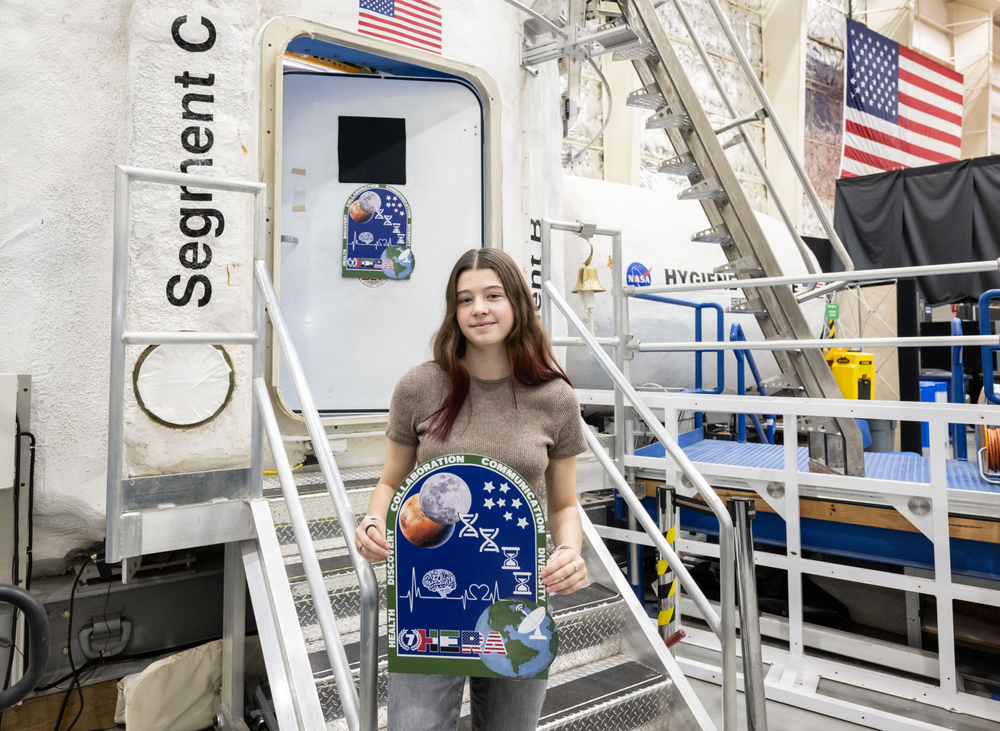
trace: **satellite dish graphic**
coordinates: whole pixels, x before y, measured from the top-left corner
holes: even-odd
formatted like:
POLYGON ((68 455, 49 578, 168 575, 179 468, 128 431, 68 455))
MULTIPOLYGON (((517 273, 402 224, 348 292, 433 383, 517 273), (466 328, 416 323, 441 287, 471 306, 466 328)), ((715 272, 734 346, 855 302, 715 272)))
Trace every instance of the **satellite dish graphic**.
POLYGON ((517 630, 519 634, 526 634, 533 631, 533 634, 530 635, 530 639, 548 639, 540 632, 540 626, 546 617, 546 611, 544 607, 538 607, 528 614, 526 618, 521 622, 517 630))

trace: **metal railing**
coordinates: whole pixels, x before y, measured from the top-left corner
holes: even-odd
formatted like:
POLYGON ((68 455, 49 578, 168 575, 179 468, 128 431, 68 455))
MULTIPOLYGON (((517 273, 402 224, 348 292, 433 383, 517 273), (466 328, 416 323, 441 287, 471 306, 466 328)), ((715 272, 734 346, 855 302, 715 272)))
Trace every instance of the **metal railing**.
MULTIPOLYGON (((123 513, 123 471, 125 344, 230 344, 253 345, 252 376, 254 403, 251 420, 251 461, 249 495, 254 499, 263 497, 263 434, 267 434, 332 670, 334 675, 348 727, 353 731, 377 730, 377 680, 378 586, 371 564, 359 555, 350 536, 356 528, 354 514, 284 319, 265 264, 266 240, 265 212, 266 184, 119 166, 116 170, 112 306, 111 369, 109 407, 108 483, 107 502, 107 554, 111 562, 138 555, 142 544, 126 526, 123 513), (131 209, 129 183, 135 181, 253 194, 254 200, 253 249, 255 283, 252 315, 253 331, 248 333, 208 332, 125 332, 125 310, 128 287, 128 244, 131 209), (265 330, 267 314, 283 352, 328 491, 336 511, 358 579, 361 596, 361 636, 360 699, 355 684, 328 596, 264 378, 266 353, 265 330)), ((242 702, 242 689, 228 689, 233 698, 223 700, 235 705, 242 702)))
MULTIPOLYGON (((631 441, 631 430, 625 417, 625 398, 644 421, 682 472, 693 484, 719 521, 720 579, 720 618, 717 626, 713 628, 722 645, 723 728, 727 731, 736 731, 737 716, 735 590, 735 561, 733 523, 726 507, 629 382, 625 345, 616 345, 614 362, 560 294, 551 280, 551 230, 612 237, 612 267, 613 321, 619 344, 629 340, 622 299, 621 258, 622 239, 620 230, 589 225, 542 219, 542 254, 541 259, 542 299, 541 316, 547 331, 552 332, 551 304, 555 304, 567 321, 577 332, 603 369, 614 381, 614 407, 616 430, 614 461, 610 460, 586 428, 585 434, 599 460, 631 507, 630 522, 637 519, 651 536, 659 535, 656 524, 640 506, 624 479, 626 445, 631 441)), ((672 566, 685 586, 693 582, 678 559, 672 566)), ((666 557, 677 558, 664 540, 656 544, 666 557)))
MULTIPOLYGON (((717 0, 708 1, 738 61, 754 92, 771 123, 788 160, 791 164, 831 245, 847 271, 854 271, 854 265, 821 204, 814 187, 800 160, 745 52, 717 0)), ((811 261, 804 243, 799 236, 771 182, 751 142, 747 138, 746 143, 786 225, 791 232, 807 267, 812 271, 811 261)), ((712 77, 714 83, 734 118, 737 113, 712 65, 704 48, 684 10, 681 0, 674 0, 674 4, 712 77)), ((833 282, 827 286, 801 293, 796 297, 801 301, 819 296, 843 287, 847 280, 833 282)))
MULTIPOLYGON (((747 149, 771 197, 809 272, 816 273, 810 251, 798 232, 794 222, 777 192, 764 164, 751 140, 742 129, 742 125, 759 119, 756 115, 741 119, 710 59, 709 55, 704 45, 680 0, 674 0, 674 5, 705 67, 708 71, 715 87, 734 122, 720 129, 738 127, 747 149)), ((812 193, 810 200, 828 233, 832 244, 848 270, 853 269, 853 262, 829 224, 808 178, 798 159, 787 142, 787 137, 747 58, 726 19, 713 0, 712 5, 730 42, 738 52, 745 73, 752 78, 752 83, 766 113, 770 117, 784 149, 804 186, 812 193)))
POLYGON ((302 556, 305 571, 349 728, 373 731, 377 728, 378 618, 378 585, 371 563, 357 552, 352 536, 357 527, 354 514, 328 440, 283 316, 264 261, 256 258, 254 265, 255 278, 263 296, 275 336, 278 340, 330 497, 334 505, 358 580, 361 600, 360 662, 360 701, 354 686, 349 664, 339 634, 301 504, 263 379, 255 379, 254 391, 258 406, 262 409, 283 492, 289 501, 289 515, 302 556))

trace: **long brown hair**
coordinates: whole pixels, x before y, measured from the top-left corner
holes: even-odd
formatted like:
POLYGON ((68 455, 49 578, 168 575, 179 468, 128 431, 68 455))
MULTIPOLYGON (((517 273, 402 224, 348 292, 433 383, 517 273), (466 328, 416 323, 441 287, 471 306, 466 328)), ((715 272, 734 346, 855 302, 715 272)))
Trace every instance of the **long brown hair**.
POLYGON ((459 326, 456 313, 458 305, 457 285, 460 275, 468 270, 489 269, 495 272, 511 305, 513 316, 513 327, 504 341, 513 379, 524 385, 534 385, 560 378, 570 383, 568 376, 556 361, 547 336, 534 310, 534 303, 526 282, 511 257, 500 249, 480 248, 468 251, 459 258, 449 277, 446 293, 446 312, 442 325, 435 335, 433 349, 434 360, 450 378, 450 390, 439 408, 429 417, 435 422, 429 434, 441 440, 448 439, 458 414, 469 395, 471 377, 460 361, 466 353, 467 341, 459 326))

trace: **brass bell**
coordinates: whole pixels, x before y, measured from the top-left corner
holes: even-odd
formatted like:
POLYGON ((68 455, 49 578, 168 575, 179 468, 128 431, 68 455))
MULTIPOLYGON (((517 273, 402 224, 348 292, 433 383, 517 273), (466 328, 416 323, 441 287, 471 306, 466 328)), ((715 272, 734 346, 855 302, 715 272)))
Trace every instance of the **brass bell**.
POLYGON ((572 292, 577 293, 589 292, 594 293, 605 292, 606 290, 599 281, 597 268, 591 264, 594 252, 593 245, 590 239, 586 239, 591 247, 590 254, 578 272, 578 280, 576 285, 572 292))

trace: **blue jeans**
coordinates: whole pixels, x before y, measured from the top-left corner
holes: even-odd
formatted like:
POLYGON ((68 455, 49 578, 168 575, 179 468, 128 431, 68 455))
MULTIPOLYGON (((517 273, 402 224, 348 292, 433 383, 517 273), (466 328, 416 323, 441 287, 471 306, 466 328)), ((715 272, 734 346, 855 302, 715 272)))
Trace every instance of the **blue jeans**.
MULTIPOLYGON (((388 731, 453 731, 458 728, 465 677, 390 673, 388 689, 388 731)), ((537 726, 546 692, 546 680, 514 680, 502 678, 470 677, 471 722, 473 731, 534 731, 537 726)))

